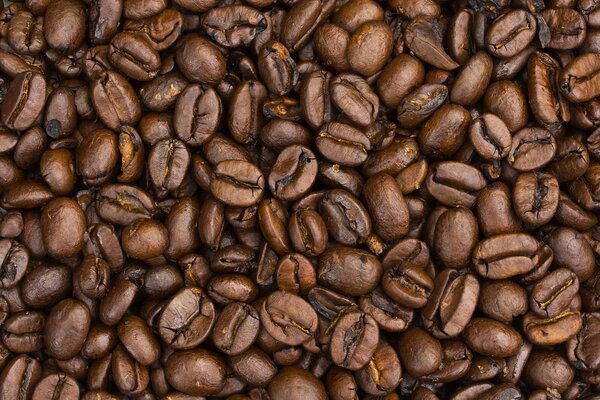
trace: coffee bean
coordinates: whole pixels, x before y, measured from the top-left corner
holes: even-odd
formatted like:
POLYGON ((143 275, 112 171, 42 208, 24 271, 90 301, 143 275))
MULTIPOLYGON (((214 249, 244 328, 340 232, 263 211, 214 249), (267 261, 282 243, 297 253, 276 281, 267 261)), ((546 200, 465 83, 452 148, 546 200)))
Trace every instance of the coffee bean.
POLYGON ((353 311, 341 316, 335 325, 331 334, 330 353, 332 362, 341 367, 355 371, 364 367, 370 360, 376 350, 379 337, 379 332, 378 327, 374 319, 369 315, 359 311, 353 311))

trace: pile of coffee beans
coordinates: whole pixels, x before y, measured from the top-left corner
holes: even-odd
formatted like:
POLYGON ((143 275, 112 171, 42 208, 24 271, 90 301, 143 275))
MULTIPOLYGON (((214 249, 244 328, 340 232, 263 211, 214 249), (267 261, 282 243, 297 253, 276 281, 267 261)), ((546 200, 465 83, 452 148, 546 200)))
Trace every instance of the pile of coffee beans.
POLYGON ((359 400, 513 400, 600 400, 600 103, 600 0, 23 0, 4 6, 0 15, 0 400, 359 400))

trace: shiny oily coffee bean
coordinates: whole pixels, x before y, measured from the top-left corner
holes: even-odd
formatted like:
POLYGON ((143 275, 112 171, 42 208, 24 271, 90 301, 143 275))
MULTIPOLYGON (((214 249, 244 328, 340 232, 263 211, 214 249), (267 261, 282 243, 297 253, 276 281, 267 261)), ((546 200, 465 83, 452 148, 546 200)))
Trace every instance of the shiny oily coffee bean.
POLYGON ((542 264, 551 263, 551 258, 548 260, 547 247, 540 243, 533 237, 524 233, 513 233, 493 236, 482 241, 476 246, 472 257, 474 266, 477 272, 482 276, 489 279, 503 279, 527 273, 537 268, 542 264))
POLYGON ((598 70, 600 67, 600 55, 596 53, 587 53, 575 58, 565 66, 559 75, 558 82, 561 92, 570 102, 580 103, 590 100, 600 94, 600 86, 597 81, 599 79, 598 70))
POLYGON ((381 283, 384 292, 392 299, 400 305, 410 308, 420 308, 424 307, 434 287, 433 279, 422 269, 415 266, 393 266, 384 271, 381 283))
POLYGON ((404 97, 400 102, 397 109, 397 118, 401 127, 408 128, 414 128, 424 121, 438 108, 448 99, 448 87, 441 84, 424 84, 414 90, 404 97))
POLYGON ((39 74, 30 72, 25 72, 16 76, 11 82, 0 110, 0 116, 3 124, 9 128, 20 131, 25 130, 33 125, 45 106, 46 82, 43 76, 39 74))
POLYGON ((210 299, 200 288, 194 287, 188 287, 182 289, 169 299, 162 312, 157 323, 157 329, 160 336, 163 341, 176 349, 191 349, 204 341, 210 333, 215 323, 216 317, 216 311, 214 305, 210 299))
POLYGON ((579 290, 579 281, 576 274, 565 268, 560 268, 553 271, 534 284, 530 297, 530 309, 539 316, 551 318, 559 314, 567 308, 579 290))
POLYGON ((357 244, 366 242, 372 231, 372 226, 371 219, 364 205, 355 197, 351 194, 341 189, 334 189, 327 192, 321 201, 318 210, 326 225, 329 235, 338 242, 343 245, 352 246, 357 244))
POLYGON ((512 145, 508 157, 508 161, 511 166, 517 170, 522 171, 529 171, 541 168, 553 159, 556 153, 556 141, 550 132, 544 129, 538 128, 525 128, 515 133, 512 139, 512 145))
POLYGON ((227 47, 233 47, 246 46, 261 32, 266 28, 267 22, 264 16, 257 9, 243 5, 230 5, 220 8, 214 8, 203 15, 202 22, 202 27, 209 37, 221 45, 227 47))
POLYGON ((318 151, 331 162, 347 166, 356 166, 361 164, 367 159, 368 151, 371 147, 371 143, 365 134, 349 125, 336 122, 331 122, 322 127, 315 141, 315 145, 318 151))
POLYGON ((582 316, 578 311, 566 310, 551 318, 540 317, 531 312, 527 313, 523 318, 523 330, 529 341, 535 345, 546 346, 554 345, 566 342, 570 338, 574 336, 581 328, 582 324, 582 316))
POLYGON ((259 313, 261 321, 263 326, 272 337, 279 341, 291 346, 296 346, 304 343, 310 340, 316 333, 318 326, 318 319, 316 313, 309 303, 304 300, 300 297, 291 293, 280 291, 275 291, 270 294, 263 303, 259 313))
POLYGON ((480 354, 495 357, 509 357, 515 354, 518 350, 523 340, 519 333, 510 326, 495 320, 486 318, 473 318, 465 328, 463 335, 466 342, 470 348, 480 354), (492 341, 488 340, 491 336, 495 339, 492 341))
POLYGON ((372 395, 384 395, 390 393, 399 385, 401 378, 401 369, 400 360, 396 352, 392 346, 382 339, 378 345, 368 365, 356 373, 356 379, 359 386, 366 392, 372 395))
POLYGON ((108 50, 108 58, 111 63, 124 74, 133 79, 141 81, 147 81, 152 79, 158 74, 160 66, 160 57, 158 53, 147 40, 141 36, 129 33, 119 33, 112 38, 108 50))
POLYGON ((247 207, 258 203, 263 195, 264 187, 264 177, 258 168, 254 165, 247 162, 232 160, 228 160, 218 164, 213 172, 214 176, 211 180, 210 186, 212 194, 218 199, 226 204, 239 207, 247 207))
POLYGON ((381 290, 377 289, 359 299, 359 307, 362 311, 372 316, 378 324, 380 330, 391 332, 400 332, 405 330, 411 322, 413 318, 413 310, 401 306, 386 296, 381 290))
POLYGON ((315 267, 307 257, 297 253, 292 253, 280 258, 275 275, 277 287, 281 290, 297 293, 306 293, 311 289, 317 285, 317 279, 315 267))
POLYGON ((489 317, 505 323, 510 324, 514 318, 524 314, 528 309, 528 295, 524 288, 517 284, 509 280, 494 280, 482 284, 478 301, 478 306, 480 311, 489 317))
POLYGON ((189 84, 181 93, 178 97, 173 115, 173 125, 176 135, 187 144, 191 146, 198 146, 204 144, 217 130, 223 112, 221 100, 214 89, 210 88, 205 89, 196 84, 189 84))
POLYGON ((537 121, 544 127, 554 133, 559 133, 563 129, 563 125, 569 121, 570 117, 570 113, 568 105, 564 98, 560 93, 556 82, 560 67, 559 63, 549 55, 543 52, 536 52, 530 57, 527 70, 529 79, 528 82, 528 93, 533 114, 537 121))
POLYGON ((424 326, 432 335, 438 338, 456 337, 462 332, 467 324, 470 320, 475 310, 480 290, 480 284, 474 274, 468 273, 464 270, 445 269, 435 277, 433 290, 428 299, 426 306, 422 309, 421 314, 424 326))
POLYGON ((341 367, 355 371, 364 367, 371 359, 376 350, 379 339, 379 330, 377 324, 373 318, 369 315, 359 311, 353 311, 341 316, 334 327, 331 338, 330 347, 330 354, 332 362, 341 367))
POLYGON ((482 173, 474 167, 467 164, 453 161, 444 161, 431 165, 428 176, 426 180, 426 185, 428 190, 432 196, 443 204, 449 206, 457 206, 470 207, 475 204, 477 197, 477 192, 486 186, 486 180, 482 173))
POLYGON ((364 79, 356 75, 345 73, 337 76, 332 79, 329 86, 332 101, 336 108, 348 118, 355 123, 361 126, 366 126, 372 124, 375 120, 379 111, 379 99, 364 79))
POLYGON ((355 296, 367 294, 377 286, 382 276, 382 268, 378 259, 370 253, 359 249, 346 247, 335 247, 322 254, 319 261, 318 280, 323 285, 346 295, 355 296))
POLYGON ((59 399, 72 400, 79 399, 80 389, 76 380, 71 376, 60 373, 54 373, 56 374, 51 374, 43 378, 36 386, 32 396, 32 400, 40 400, 50 398, 57 395, 59 399))
POLYGON ((260 321, 258 313, 252 306, 244 303, 229 303, 222 311, 216 321, 213 329, 212 338, 213 342, 218 349, 229 355, 236 355, 242 353, 249 348, 256 339, 258 335, 260 326, 260 321))
POLYGON ((296 200, 306 194, 315 181, 318 170, 318 166, 314 153, 306 147, 299 145, 292 145, 283 150, 278 156, 274 164, 268 177, 268 185, 270 190, 277 199, 284 201, 296 200))
POLYGON ((291 243, 294 249, 308 256, 317 256, 325 251, 328 239, 327 230, 325 223, 319 214, 314 210, 307 209, 305 210, 298 210, 291 215, 288 227, 288 231, 291 243))
POLYGON ((271 93, 282 95, 289 93, 297 84, 299 75, 296 63, 290 55, 288 49, 281 43, 274 41, 270 41, 263 46, 258 57, 258 69, 267 87, 271 93))
POLYGON ((495 115, 490 113, 485 113, 479 118, 474 120, 469 127, 469 138, 473 146, 480 156, 487 160, 499 160, 506 157, 509 153, 512 143, 512 138, 510 132, 503 121, 495 115))
POLYGON ((430 335, 423 329, 416 327, 411 327, 400 335, 396 346, 401 362, 402 367, 412 376, 417 377, 421 377, 430 374, 438 369, 443 360, 443 356, 442 347, 440 341, 430 335))
POLYGON ((516 214, 526 223, 533 226, 540 226, 550 221, 556 212, 558 206, 559 196, 559 184, 555 177, 551 175, 537 172, 530 172, 520 174, 515 182, 513 189, 513 203, 516 214))
POLYGON ((530 13, 524 10, 512 10, 501 16, 495 20, 486 33, 485 42, 488 51, 495 56, 501 58, 507 58, 516 55, 530 44, 535 37, 537 28, 537 23, 535 17, 530 13))

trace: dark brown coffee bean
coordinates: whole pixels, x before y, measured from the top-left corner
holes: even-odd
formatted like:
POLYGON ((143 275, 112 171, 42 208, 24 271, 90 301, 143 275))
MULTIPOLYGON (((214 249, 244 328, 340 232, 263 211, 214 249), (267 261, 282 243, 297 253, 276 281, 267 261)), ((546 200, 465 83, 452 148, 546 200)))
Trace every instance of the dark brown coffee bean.
POLYGON ((192 287, 181 289, 181 290, 173 296, 165 306, 157 322, 158 332, 162 340, 174 348, 179 349, 191 349, 204 341, 210 333, 215 323, 216 315, 215 307, 212 302, 200 288, 192 287))
POLYGON ((510 324, 514 318, 524 314, 528 308, 527 292, 520 285, 508 280, 497 280, 484 283, 481 289, 478 304, 479 309, 488 316, 499 321, 510 324))
POLYGON ((262 197, 265 183, 264 177, 258 168, 252 164, 241 161, 230 160, 219 163, 214 170, 214 176, 211 180, 210 186, 212 194, 218 199, 226 204, 240 207, 244 207, 257 204, 262 197))
POLYGON ((501 58, 507 58, 515 55, 524 49, 534 39, 537 28, 537 22, 533 15, 526 11, 522 10, 512 10, 501 16, 495 20, 486 33, 485 43, 488 51, 494 55, 501 58))
POLYGON ((186 78, 192 82, 211 84, 216 84, 224 78, 226 73, 226 58, 221 52, 213 43, 202 36, 191 34, 182 38, 177 48, 176 57, 177 66, 186 78))
POLYGON ((310 340, 316 332, 318 327, 318 319, 316 313, 309 303, 302 299, 302 298, 291 293, 280 291, 275 291, 270 294, 264 302, 260 311, 260 318, 263 326, 272 337, 279 341, 291 346, 299 345, 310 340))
POLYGON ((355 371, 359 370, 368 364, 376 350, 379 339, 379 330, 376 321, 369 315, 359 311, 353 311, 341 316, 335 325, 331 336, 330 351, 331 360, 338 366, 355 371))
POLYGON ((308 42, 317 26, 331 14, 335 6, 335 2, 327 0, 323 1, 319 0, 300 0, 294 4, 288 13, 284 17, 281 23, 281 42, 292 52, 296 52, 308 42))
POLYGON ((600 56, 596 53, 588 53, 575 58, 568 64, 564 68, 558 76, 558 82, 561 92, 569 101, 578 103, 587 101, 597 96, 600 91, 600 86, 597 82, 597 71, 600 66, 600 56))
POLYGON ((395 181, 390 175, 384 174, 378 174, 368 179, 363 188, 363 197, 367 208, 370 212, 373 220, 374 229, 377 234, 387 241, 395 241, 408 233, 409 223, 409 215, 407 206, 401 191, 395 181))
POLYGON ((307 209, 305 210, 298 210, 291 215, 288 227, 289 236, 292 246, 295 250, 308 256, 317 256, 325 251, 328 238, 327 229, 323 220, 319 214, 314 210, 307 209))
POLYGON ((139 100, 133 88, 127 80, 121 75, 115 72, 108 71, 102 76, 91 84, 91 99, 97 114, 104 124, 114 131, 118 131, 122 125, 135 125, 139 120, 141 116, 141 108, 139 100))
POLYGON ((36 359, 26 355, 19 355, 11 360, 4 368, 0 376, 0 386, 2 393, 2 397, 9 399, 21 399, 30 398, 33 394, 35 387, 42 377, 42 364, 36 359))
POLYGON ((257 338, 260 326, 260 321, 258 313, 252 306, 242 303, 231 303, 223 309, 214 326, 212 339, 215 346, 228 355, 237 355, 248 349, 257 338))
POLYGON ((303 196, 310 188, 313 184, 316 178, 318 167, 314 153, 306 147, 298 145, 294 145, 286 148, 279 154, 268 178, 268 182, 269 188, 274 196, 281 200, 295 200, 303 196))
POLYGON ((59 373, 51 374, 43 378, 36 386, 32 396, 32 400, 40 400, 50 398, 53 396, 57 396, 62 399, 71 400, 79 399, 80 389, 77 382, 73 377, 59 373))
POLYGON ((569 338, 573 337, 581 328, 582 324, 582 318, 579 312, 570 310, 566 310, 552 318, 537 317, 534 313, 530 312, 525 315, 523 319, 523 330, 529 341, 535 345, 546 346, 558 344, 566 342, 569 338))
POLYGON ((59 0, 61 1, 49 3, 44 16, 44 36, 49 46, 63 53, 71 53, 81 45, 85 38, 86 26, 86 12, 83 4, 77 0, 59 0), (62 26, 62 30, 57 28, 62 26))
POLYGON ((300 103, 303 115, 307 123, 311 128, 316 129, 322 126, 333 118, 331 97, 329 88, 330 82, 332 78, 332 74, 323 70, 318 70, 312 72, 302 79, 300 86, 300 103))
POLYGON ((50 202, 43 208, 41 216, 41 228, 45 247, 50 255, 57 258, 62 258, 71 257, 80 252, 83 247, 86 224, 84 213, 79 206, 76 201, 68 198, 56 198, 50 202))
POLYGON ((198 85, 191 85, 187 86, 178 98, 175 108, 173 123, 176 135, 189 145, 194 146, 198 146, 205 143, 217 129, 222 113, 222 106, 220 98, 212 88, 203 89, 198 85))
POLYGON ((326 400, 328 395, 322 382, 315 377, 312 373, 303 369, 296 367, 285 367, 272 380, 268 387, 268 396, 273 400, 282 400, 286 399, 293 400, 300 400, 309 398, 317 400, 326 400), (295 387, 298 389, 291 392, 289 390, 290 387, 295 387))
POLYGON ((400 102, 397 109, 399 125, 406 128, 413 128, 417 126, 422 122, 444 103, 448 97, 448 87, 441 84, 424 84, 408 94, 400 102))
POLYGON ((25 72, 16 76, 11 82, 1 108, 1 118, 4 125, 11 129, 18 130, 25 130, 33 125, 43 109, 46 101, 46 82, 43 76, 39 74, 31 72, 25 72))
POLYGON ((579 281, 575 273, 565 268, 560 268, 551 272, 533 285, 530 297, 530 309, 539 316, 551 318, 559 314, 568 307, 579 289, 579 281))
POLYGON ((473 274, 460 270, 446 269, 436 276, 434 283, 434 288, 425 307, 421 312, 424 325, 434 336, 439 338, 456 337, 462 332, 474 313, 480 289, 479 282, 473 274))
POLYGON ((491 84, 487 89, 483 99, 484 111, 496 115, 504 121, 511 133, 513 133, 526 126, 528 119, 528 111, 526 97, 523 89, 516 82, 505 80, 500 80, 491 84))
POLYGON ((502 279, 521 274, 525 274, 538 267, 539 263, 540 264, 549 262, 544 258, 544 247, 531 236, 523 233, 516 233, 512 234, 504 234, 491 237, 480 242, 475 249, 473 253, 473 262, 478 273, 487 278, 494 279, 502 279))
POLYGON ((419 58, 437 68, 445 70, 452 70, 460 67, 445 51, 443 46, 442 39, 443 29, 438 18, 431 16, 421 15, 413 18, 405 30, 405 42, 408 48, 419 58))
POLYGON ((160 66, 160 57, 157 51, 153 48, 152 44, 143 37, 132 33, 119 33, 112 38, 108 49, 108 59, 117 69, 130 78, 141 81, 147 81, 153 79, 158 74, 160 66))
POLYGON ((559 189, 557 179, 550 175, 536 172, 533 172, 520 174, 515 183, 513 190, 513 203, 516 213, 524 222, 533 226, 540 226, 550 221, 556 212, 558 206, 559 194, 559 189))
POLYGON ((56 305, 51 309, 46 322, 43 334, 44 350, 48 355, 60 360, 66 360, 78 354, 86 340, 90 325, 91 320, 89 310, 82 302, 74 299, 65 299, 56 305))
POLYGON ((474 120, 469 127, 469 137, 472 145, 482 158, 489 160, 499 160, 509 155, 512 144, 512 137, 505 123, 495 115, 490 113, 485 113, 479 118, 474 120))
POLYGON ((429 169, 429 173, 426 181, 426 185, 428 190, 435 199, 448 206, 457 206, 470 207, 475 204, 477 197, 477 192, 485 187, 486 181, 483 175, 478 169, 467 164, 453 161, 444 161, 432 165, 429 169))
POLYGON ((256 35, 265 29, 267 24, 266 20, 262 14, 257 10, 248 6, 238 5, 232 5, 221 8, 216 8, 212 9, 205 14, 202 19, 202 27, 208 35, 208 36, 219 44, 226 47, 236 47, 249 45, 256 35))
POLYGON ((331 80, 329 87, 332 101, 338 110, 353 122, 361 126, 366 126, 372 124, 375 120, 379 112, 379 99, 364 79, 356 75, 345 73, 337 76, 331 80))
POLYGON ((4 344, 11 352, 18 353, 32 353, 41 350, 43 345, 43 339, 42 339, 45 321, 45 315, 39 312, 21 312, 13 315, 6 320, 3 325, 2 340, 4 344))
POLYGON ((508 357, 514 355, 517 351, 523 340, 519 333, 510 326, 492 319, 482 318, 474 318, 466 327, 463 334, 466 342, 471 349, 483 355, 495 357, 508 357), (490 336, 495 339, 489 340, 490 336))
POLYGON ((337 247, 327 251, 320 257, 318 278, 320 283, 337 291, 343 294, 354 296, 366 294, 374 289, 377 285, 382 275, 382 268, 380 263, 375 256, 367 252, 361 250, 344 247, 337 247))

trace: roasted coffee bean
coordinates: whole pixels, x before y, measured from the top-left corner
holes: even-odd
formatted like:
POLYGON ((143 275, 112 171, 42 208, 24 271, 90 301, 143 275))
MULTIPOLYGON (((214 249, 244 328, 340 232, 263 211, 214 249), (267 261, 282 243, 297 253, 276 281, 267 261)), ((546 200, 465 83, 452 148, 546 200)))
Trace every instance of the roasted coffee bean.
POLYGON ((564 67, 558 77, 558 83, 562 94, 570 101, 577 103, 587 101, 597 96, 600 91, 600 86, 597 82, 597 71, 600 66, 600 56, 596 53, 588 53, 575 58, 564 67))
POLYGON ((374 289, 379 282, 382 276, 382 268, 380 263, 377 258, 368 252, 357 249, 342 247, 336 247, 325 252, 320 258, 318 277, 320 283, 337 291, 343 294, 354 296, 366 294, 374 289))
POLYGON ((533 237, 524 233, 514 233, 510 234, 500 234, 483 240, 476 246, 472 257, 474 266, 478 273, 484 277, 491 279, 503 279, 527 273, 539 268, 544 264, 548 264, 552 262, 552 257, 548 258, 548 254, 547 247, 541 244, 533 237))
POLYGON ((524 10, 512 10, 501 16, 491 25, 486 34, 485 42, 487 50, 495 56, 502 58, 507 58, 517 54, 529 45, 536 35, 537 27, 537 23, 535 17, 530 13, 524 10))
POLYGON ((52 308, 47 318, 43 333, 44 349, 46 353, 59 360, 66 360, 78 354, 83 346, 89 332, 91 319, 89 310, 85 304, 78 300, 72 299, 65 299, 52 308))
POLYGON ((349 119, 360 126, 366 126, 372 124, 375 120, 379 112, 379 99, 369 86, 369 84, 362 78, 356 75, 345 73, 337 76, 331 80, 329 87, 331 99, 336 108, 349 119))
POLYGON ((409 215, 407 206, 401 191, 393 177, 387 174, 378 174, 368 179, 363 188, 363 196, 366 207, 370 212, 373 220, 374 231, 385 241, 395 241, 408 233, 409 223, 409 215))
POLYGON ((158 74, 160 66, 160 57, 157 51, 152 47, 151 43, 141 36, 131 33, 119 33, 112 38, 108 49, 108 59, 117 69, 130 78, 141 81, 147 81, 152 79, 158 74))
POLYGON ((540 316, 552 318, 566 309, 570 304, 579 289, 579 281, 576 274, 565 268, 561 268, 553 271, 535 283, 532 289, 530 299, 530 309, 540 316))
POLYGON ((379 339, 379 331, 376 321, 369 315, 359 311, 353 311, 341 316, 334 327, 331 335, 330 352, 332 362, 341 367, 355 371, 360 369, 370 362, 376 350, 379 339))
POLYGON ((283 150, 278 156, 274 164, 268 177, 268 187, 275 197, 283 201, 296 200, 306 194, 315 181, 317 173, 318 167, 314 153, 306 147, 299 145, 292 145, 283 150))
POLYGON ((299 345, 308 341, 315 335, 318 327, 318 319, 316 313, 309 303, 304 300, 300 297, 291 293, 280 291, 275 291, 267 297, 262 306, 260 312, 260 318, 263 326, 272 337, 288 345, 293 346, 299 345))
POLYGON ((2 123, 11 129, 20 131, 25 130, 33 125, 45 106, 46 96, 46 82, 43 76, 37 73, 31 72, 23 72, 15 77, 11 82, 3 102, 0 110, 2 123))
POLYGON ((107 127, 117 132, 122 125, 135 125, 141 117, 141 106, 136 93, 130 83, 121 75, 112 71, 106 71, 104 75, 95 80, 91 86, 91 100, 98 116, 107 127))
POLYGON ((163 341, 176 349, 190 349, 195 347, 206 339, 210 333, 215 323, 216 317, 216 311, 213 303, 201 289, 196 287, 189 287, 182 289, 173 296, 172 296, 163 309, 157 322, 158 333, 163 341))
POLYGON ((475 204, 477 197, 477 192, 486 186, 486 181, 482 173, 477 169, 467 164, 453 161, 444 161, 432 165, 429 169, 429 173, 426 182, 427 189, 434 198, 443 204, 450 206, 457 206, 470 207, 475 204))
POLYGON ((199 83, 216 84, 224 78, 226 73, 226 58, 212 42, 201 36, 192 34, 183 37, 177 48, 176 57, 176 63, 182 73, 189 81, 199 83))
POLYGON ((405 42, 408 48, 420 59, 437 68, 445 70, 453 70, 460 66, 446 53, 442 42, 443 28, 439 20, 434 16, 421 15, 412 19, 405 30, 405 42))
POLYGON ((463 270, 445 269, 435 277, 434 288, 425 307, 421 313, 424 325, 434 336, 440 338, 455 337, 462 332, 474 313, 480 289, 480 284, 474 275, 463 270))
POLYGON ((338 242, 344 245, 350 246, 366 242, 372 231, 371 218, 363 204, 359 200, 349 193, 340 189, 334 189, 325 194, 319 205, 319 212, 323 219, 327 227, 328 233, 338 242))
POLYGON ((202 27, 208 35, 208 36, 219 44, 226 47, 233 47, 246 46, 261 32, 266 28, 267 22, 264 16, 256 9, 242 5, 230 5, 222 8, 213 8, 204 15, 202 19, 202 27))
POLYGON ((418 377, 424 376, 437 370, 442 362, 443 358, 442 347, 440 341, 430 335, 421 328, 412 327, 400 335, 397 344, 398 353, 403 367, 411 376, 418 377))
POLYGON ((268 387, 268 396, 273 400, 281 400, 285 399, 294 400, 300 400, 308 398, 319 400, 326 400, 328 395, 322 382, 315 377, 312 373, 303 369, 296 367, 285 367, 272 380, 268 387), (289 388, 294 387, 298 389, 290 392, 289 388))
POLYGON ((529 172, 520 174, 514 184, 513 191, 513 203, 516 214, 526 223, 535 226, 540 226, 550 221, 556 212, 558 206, 559 196, 559 184, 554 176, 537 172, 529 172))
POLYGON ((505 323, 510 324, 514 318, 524 314, 528 309, 528 295, 524 288, 509 280, 497 280, 486 282, 482 285, 478 302, 478 307, 483 313, 492 318, 505 323))
POLYGON ((512 139, 512 145, 508 157, 508 161, 511 166, 517 170, 522 171, 529 171, 540 168, 547 164, 556 155, 556 141, 550 132, 544 129, 538 128, 525 128, 515 133, 512 139))
POLYGON ((484 318, 473 318, 465 328, 463 335, 470 348, 483 355, 495 357, 509 357, 515 354, 521 345, 523 339, 518 332, 508 325, 492 319, 484 318))

